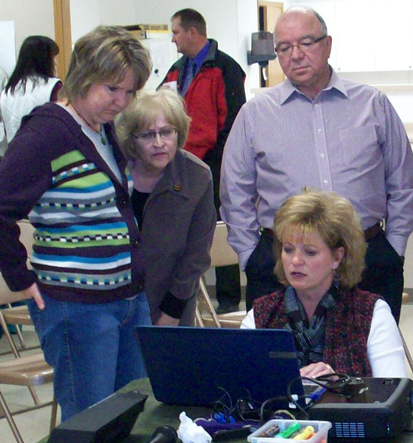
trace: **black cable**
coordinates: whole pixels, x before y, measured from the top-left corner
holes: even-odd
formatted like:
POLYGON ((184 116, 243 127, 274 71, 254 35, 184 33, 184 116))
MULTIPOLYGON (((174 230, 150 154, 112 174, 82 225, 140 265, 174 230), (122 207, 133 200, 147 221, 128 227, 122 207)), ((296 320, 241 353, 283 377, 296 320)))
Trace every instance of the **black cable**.
POLYGON ((259 423, 258 409, 257 405, 261 405, 261 402, 258 402, 252 399, 250 395, 246 398, 239 398, 236 403, 236 407, 235 407, 238 417, 243 421, 255 421, 259 423))
POLYGON ((222 416, 225 421, 225 422, 229 422, 234 410, 232 399, 228 391, 221 387, 217 388, 223 391, 223 395, 214 403, 213 408, 214 414, 218 414, 222 416), (229 406, 225 401, 226 399, 229 404, 229 406))
MULTIPOLYGON (((315 378, 300 376, 296 377, 290 381, 287 387, 287 396, 288 398, 304 416, 305 418, 309 419, 309 416, 305 409, 311 408, 311 404, 304 408, 294 399, 291 393, 291 388, 294 383, 299 380, 307 380, 320 386, 330 391, 335 393, 340 394, 343 389, 352 379, 352 377, 346 374, 337 373, 333 372, 333 373, 326 374, 315 378), (337 379, 333 381, 330 379, 335 376, 337 379)), ((298 397, 298 399, 307 398, 309 397, 304 393, 304 395, 298 397)))
MULTIPOLYGON (((264 415, 265 413, 265 408, 266 408, 268 404, 275 402, 284 402, 289 400, 289 397, 283 396, 278 396, 265 400, 262 404, 260 410, 260 426, 261 426, 267 421, 264 415)), ((288 387, 287 389, 287 394, 288 392, 288 387)))
MULTIPOLYGON (((288 398, 304 416, 307 419, 309 419, 309 415, 293 397, 291 393, 291 388, 294 382, 305 379, 314 381, 314 380, 304 377, 298 376, 293 379, 288 383, 287 390, 287 396, 288 398)), ((306 398, 305 394, 301 396, 298 396, 298 399, 302 398, 306 398)), ((318 385, 323 386, 323 384, 318 382, 315 384, 320 384, 318 385)))
MULTIPOLYGON (((306 410, 312 406, 312 404, 302 407, 291 393, 292 385, 297 381, 307 380, 324 388, 330 391, 342 394, 343 388, 353 379, 348 374, 334 373, 327 374, 314 378, 302 376, 296 377, 289 382, 287 388, 287 395, 270 398, 262 402, 253 399, 247 390, 247 397, 238 399, 234 406, 230 393, 223 388, 217 387, 225 393, 213 404, 213 411, 223 417, 226 422, 236 414, 236 418, 240 418, 243 421, 256 421, 263 425, 267 419, 265 415, 266 409, 270 404, 275 402, 282 403, 290 402, 294 404, 297 409, 309 420, 309 416, 306 410), (241 406, 242 403, 248 404, 247 408, 241 406), (258 420, 250 416, 257 414, 258 420), (337 379, 331 380, 332 376, 337 379)), ((298 400, 308 398, 304 391, 304 395, 297 396, 298 400)))

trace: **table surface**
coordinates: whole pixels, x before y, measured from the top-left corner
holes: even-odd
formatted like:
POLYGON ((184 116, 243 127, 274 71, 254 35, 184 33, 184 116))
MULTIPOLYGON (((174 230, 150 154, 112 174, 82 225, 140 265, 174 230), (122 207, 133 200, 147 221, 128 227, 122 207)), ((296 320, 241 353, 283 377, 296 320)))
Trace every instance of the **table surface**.
MULTIPOLYGON (((132 390, 137 390, 148 397, 145 403, 144 409, 139 415, 130 436, 123 443, 149 443, 152 435, 159 426, 168 425, 178 429, 180 423, 179 416, 182 411, 186 412, 187 416, 193 420, 200 417, 206 417, 212 410, 202 407, 187 407, 170 405, 166 405, 157 401, 154 397, 150 383, 148 379, 142 379, 131 382, 119 392, 126 392, 132 390)), ((413 443, 413 432, 404 432, 394 439, 382 440, 391 443, 413 443)), ((230 440, 233 443, 245 443, 247 439, 230 440)), ((370 443, 370 440, 362 439, 357 439, 357 443, 370 443)), ((40 443, 46 443, 48 438, 44 438, 40 443)), ((375 439, 373 443, 378 443, 380 440, 375 439)), ((339 441, 344 443, 344 439, 339 441)))
POLYGON ((136 389, 143 394, 148 396, 143 410, 139 415, 131 434, 133 435, 124 441, 127 443, 148 443, 155 430, 160 426, 169 425, 178 430, 180 423, 179 415, 182 411, 186 412, 187 416, 193 420, 200 417, 205 417, 212 410, 202 407, 194 407, 166 405, 157 401, 154 397, 150 383, 148 379, 141 379, 131 383, 122 390, 136 389))

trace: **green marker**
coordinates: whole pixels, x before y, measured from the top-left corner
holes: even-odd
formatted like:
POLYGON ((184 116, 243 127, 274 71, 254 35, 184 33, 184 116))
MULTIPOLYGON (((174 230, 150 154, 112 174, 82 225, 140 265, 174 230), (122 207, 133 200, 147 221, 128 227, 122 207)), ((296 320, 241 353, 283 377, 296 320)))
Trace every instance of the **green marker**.
POLYGON ((286 429, 284 431, 277 435, 276 434, 277 439, 278 437, 286 439, 290 438, 292 435, 299 431, 301 427, 299 423, 294 423, 291 425, 286 429))

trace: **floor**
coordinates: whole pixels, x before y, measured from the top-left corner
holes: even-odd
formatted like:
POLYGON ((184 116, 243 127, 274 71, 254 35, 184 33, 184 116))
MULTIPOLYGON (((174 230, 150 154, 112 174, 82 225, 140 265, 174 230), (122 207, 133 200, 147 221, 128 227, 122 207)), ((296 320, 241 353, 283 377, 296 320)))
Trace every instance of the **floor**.
MULTIPOLYGON (((25 442, 26 443, 36 443, 47 435, 50 421, 50 414, 51 408, 47 407, 34 411, 28 413, 15 416, 15 420, 25 442)), ((32 405, 32 400, 27 388, 23 387, 14 387, 0 384, 0 388, 7 402, 12 410, 16 410, 25 406, 32 405)), ((413 303, 403 304, 400 325, 401 330, 409 348, 413 351, 413 328, 411 327, 413 314, 413 303)), ((0 417, 0 443, 16 443, 6 420, 0 417)), ((36 388, 41 401, 50 401, 52 394, 52 385, 46 385, 36 388)), ((37 342, 37 338, 35 332, 26 328, 24 331, 24 336, 30 346, 37 342)), ((8 344, 3 337, 0 341, 0 354, 8 349, 8 344)), ((0 356, 0 362, 12 357, 9 354, 8 356, 0 356)), ((413 375, 409 368, 409 377, 413 379, 413 375)))

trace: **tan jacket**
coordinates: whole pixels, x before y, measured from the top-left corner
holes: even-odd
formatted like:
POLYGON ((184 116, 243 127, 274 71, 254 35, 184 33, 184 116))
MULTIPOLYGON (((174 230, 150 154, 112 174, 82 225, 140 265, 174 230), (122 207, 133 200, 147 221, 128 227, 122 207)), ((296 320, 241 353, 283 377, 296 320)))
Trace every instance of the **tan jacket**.
POLYGON ((180 300, 189 300, 180 321, 180 325, 193 325, 196 299, 199 278, 210 266, 210 250, 216 223, 216 210, 214 206, 212 177, 208 166, 188 151, 178 150, 174 159, 166 168, 164 177, 160 180, 146 202, 143 216, 142 239, 145 273, 145 290, 151 310, 152 319, 155 323, 161 315, 159 307, 168 291, 180 300))

